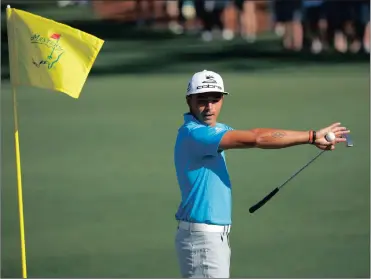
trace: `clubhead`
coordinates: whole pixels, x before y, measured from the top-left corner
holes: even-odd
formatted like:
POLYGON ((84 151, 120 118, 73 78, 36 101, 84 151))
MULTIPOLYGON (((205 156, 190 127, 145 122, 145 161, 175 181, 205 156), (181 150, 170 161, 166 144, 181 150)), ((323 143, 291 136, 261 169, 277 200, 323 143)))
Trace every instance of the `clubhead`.
POLYGON ((343 136, 346 138, 346 147, 353 147, 353 142, 349 134, 347 134, 343 136))

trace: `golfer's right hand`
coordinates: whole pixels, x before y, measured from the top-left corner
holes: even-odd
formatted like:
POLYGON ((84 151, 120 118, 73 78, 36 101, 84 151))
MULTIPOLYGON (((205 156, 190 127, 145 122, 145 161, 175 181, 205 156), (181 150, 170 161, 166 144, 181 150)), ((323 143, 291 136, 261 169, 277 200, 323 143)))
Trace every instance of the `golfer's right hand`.
POLYGON ((344 142, 347 140, 343 137, 346 133, 347 134, 351 132, 345 127, 341 126, 340 127, 341 123, 335 123, 325 128, 321 129, 316 132, 316 139, 314 144, 315 144, 317 148, 324 150, 334 150, 335 148, 335 144, 342 142, 344 142), (325 136, 328 132, 332 132, 334 133, 336 137, 332 142, 328 142, 325 138, 325 136))

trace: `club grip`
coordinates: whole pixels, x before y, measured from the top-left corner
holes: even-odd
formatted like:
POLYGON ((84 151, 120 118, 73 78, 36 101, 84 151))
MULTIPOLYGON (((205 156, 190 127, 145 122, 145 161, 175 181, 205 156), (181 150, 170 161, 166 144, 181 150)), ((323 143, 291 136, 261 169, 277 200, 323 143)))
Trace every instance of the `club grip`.
POLYGON ((249 212, 252 213, 254 212, 261 207, 273 197, 279 190, 279 188, 278 187, 273 190, 266 196, 260 201, 256 204, 251 207, 250 206, 249 212))

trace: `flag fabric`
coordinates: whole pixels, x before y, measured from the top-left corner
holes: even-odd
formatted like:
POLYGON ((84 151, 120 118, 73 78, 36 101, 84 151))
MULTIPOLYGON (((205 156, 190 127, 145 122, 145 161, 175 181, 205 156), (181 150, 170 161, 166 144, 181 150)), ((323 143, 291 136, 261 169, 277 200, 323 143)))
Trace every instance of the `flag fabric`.
POLYGON ((11 81, 14 86, 22 85, 38 87, 62 92, 74 98, 78 98, 81 92, 90 71, 103 45, 104 41, 92 35, 58 22, 27 12, 13 8, 7 8, 8 41, 9 49, 10 69, 11 81))

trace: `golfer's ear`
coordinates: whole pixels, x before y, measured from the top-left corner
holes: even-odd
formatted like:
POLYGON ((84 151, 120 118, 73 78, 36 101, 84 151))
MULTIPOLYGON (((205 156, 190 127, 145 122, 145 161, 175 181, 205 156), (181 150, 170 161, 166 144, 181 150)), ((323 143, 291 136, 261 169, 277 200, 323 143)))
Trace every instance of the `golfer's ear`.
POLYGON ((191 104, 190 105, 191 97, 190 96, 186 96, 186 101, 189 107, 191 104))

